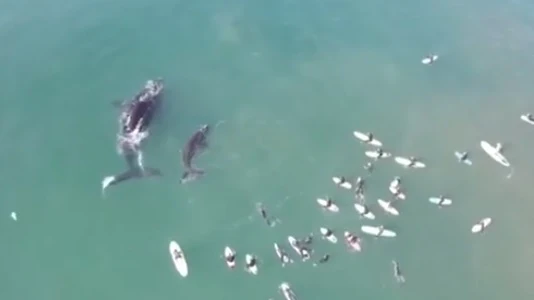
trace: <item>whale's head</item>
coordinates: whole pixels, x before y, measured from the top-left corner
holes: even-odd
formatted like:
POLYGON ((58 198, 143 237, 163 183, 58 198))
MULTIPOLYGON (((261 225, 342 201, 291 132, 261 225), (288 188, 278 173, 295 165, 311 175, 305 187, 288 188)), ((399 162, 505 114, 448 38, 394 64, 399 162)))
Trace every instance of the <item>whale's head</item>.
POLYGON ((209 133, 210 129, 210 126, 207 124, 203 124, 205 125, 202 125, 200 129, 198 130, 205 135, 209 133))

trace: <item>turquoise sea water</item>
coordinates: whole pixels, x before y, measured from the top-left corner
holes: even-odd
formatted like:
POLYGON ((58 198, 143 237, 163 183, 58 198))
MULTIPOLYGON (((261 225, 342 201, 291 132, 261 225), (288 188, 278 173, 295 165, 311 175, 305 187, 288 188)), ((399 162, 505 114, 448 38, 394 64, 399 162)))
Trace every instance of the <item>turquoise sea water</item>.
POLYGON ((34 300, 69 299, 281 299, 276 286, 287 280, 301 299, 533 299, 534 287, 529 283, 534 275, 534 244, 528 231, 533 225, 531 196, 534 162, 530 157, 534 128, 519 121, 519 115, 533 109, 533 87, 534 3, 525 1, 344 1, 340 0, 200 1, 7 1, 0 3, 0 197, 0 299, 34 300), (103 198, 99 186, 101 178, 124 170, 124 161, 115 153, 116 111, 109 103, 133 96, 148 79, 161 76, 166 80, 165 102, 145 146, 145 164, 163 169, 164 178, 128 182, 110 189, 103 198), (316 268, 301 262, 282 268, 275 258, 272 242, 285 243, 287 235, 303 236, 324 226, 358 233, 361 225, 382 223, 399 233, 395 240, 376 240, 363 236, 363 253, 348 253, 342 243, 331 245, 317 239, 314 260, 328 251, 332 262, 316 268), (364 147, 353 139, 352 130, 372 131, 393 154, 421 157, 429 167, 423 170, 404 170, 390 161, 380 161, 367 181, 366 197, 379 221, 364 222, 354 213, 352 194, 333 187, 331 175, 364 176, 364 147), (196 162, 208 172, 200 181, 180 186, 181 171, 179 151, 193 131, 203 124, 227 121, 212 133, 209 150, 196 162), (384 216, 376 206, 376 199, 388 197, 387 185, 397 175, 402 176, 408 199, 399 205, 400 217, 384 216), (478 147, 481 139, 502 143, 515 171, 512 179, 505 179, 507 171, 489 159, 478 147), (180 278, 173 268, 167 248, 170 240, 178 241, 187 255, 190 271, 188 278, 180 278), (283 223, 268 229, 255 211, 255 203, 261 201, 283 223), (259 275, 254 277, 242 271, 244 253, 256 253, 261 259, 259 275), (220 257, 226 244, 237 249, 241 266, 230 272, 220 257), (325 214, 316 206, 315 198, 330 195, 342 209, 338 215, 325 214), (473 236, 469 229, 477 220, 490 215, 495 223, 483 235, 473 236), (428 203, 427 197, 448 193, 454 205, 440 210, 428 203), (454 150, 470 150, 475 165, 470 168, 455 162, 454 150), (394 282, 390 260, 398 260, 406 278, 404 286, 394 282), (421 57, 435 51, 441 59, 431 67, 420 65, 421 57), (8 218, 11 211, 19 213, 17 223, 8 218))

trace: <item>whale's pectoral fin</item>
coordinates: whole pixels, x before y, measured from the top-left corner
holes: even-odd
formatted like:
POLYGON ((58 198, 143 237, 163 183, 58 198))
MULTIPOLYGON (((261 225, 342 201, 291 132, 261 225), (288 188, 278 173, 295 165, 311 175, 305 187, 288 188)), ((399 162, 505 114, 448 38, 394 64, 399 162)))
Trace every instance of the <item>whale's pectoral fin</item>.
POLYGON ((115 185, 119 183, 130 179, 135 177, 139 177, 141 175, 140 174, 139 170, 134 169, 130 169, 130 170, 124 172, 118 175, 105 177, 102 182, 102 190, 104 190, 108 187, 112 185, 115 185))

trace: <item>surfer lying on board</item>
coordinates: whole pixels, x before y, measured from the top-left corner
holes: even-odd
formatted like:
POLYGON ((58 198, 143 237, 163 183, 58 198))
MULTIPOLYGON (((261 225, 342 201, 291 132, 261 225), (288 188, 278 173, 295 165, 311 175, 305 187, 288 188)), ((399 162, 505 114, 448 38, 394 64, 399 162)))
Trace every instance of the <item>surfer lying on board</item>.
POLYGON ((181 258, 182 258, 182 253, 179 251, 175 249, 173 252, 174 256, 174 259, 177 260, 181 258))
POLYGON ((369 142, 373 141, 374 137, 375 136, 371 133, 369 132, 365 135, 367 135, 367 141, 365 142, 369 142))

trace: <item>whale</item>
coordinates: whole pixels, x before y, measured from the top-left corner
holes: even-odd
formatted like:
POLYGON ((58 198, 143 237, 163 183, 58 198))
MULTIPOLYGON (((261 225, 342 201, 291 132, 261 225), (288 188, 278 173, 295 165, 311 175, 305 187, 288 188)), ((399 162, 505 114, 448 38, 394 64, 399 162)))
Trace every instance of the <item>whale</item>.
POLYGON ((161 78, 154 80, 148 80, 142 90, 135 95, 132 99, 113 103, 117 107, 121 109, 119 120, 119 130, 116 143, 118 154, 124 157, 127 165, 127 170, 119 174, 104 177, 101 183, 103 191, 110 186, 116 185, 129 179, 156 176, 162 176, 161 171, 155 168, 148 167, 144 167, 141 145, 142 141, 148 136, 148 129, 156 110, 160 103, 163 89, 163 80, 161 78))
POLYGON ((192 162, 195 157, 205 149, 208 145, 207 141, 207 137, 210 131, 210 125, 204 124, 191 136, 182 151, 182 163, 185 169, 186 169, 183 173, 181 179, 181 183, 186 183, 196 179, 200 176, 204 174, 204 171, 195 167, 192 162))
POLYGON ((155 80, 148 80, 142 90, 135 95, 132 99, 124 101, 120 103, 115 102, 114 105, 122 109, 119 119, 119 134, 139 143, 148 135, 148 129, 153 119, 155 113, 161 102, 162 93, 164 88, 163 79, 160 78, 155 80), (143 137, 136 140, 136 135, 142 135, 143 137))

